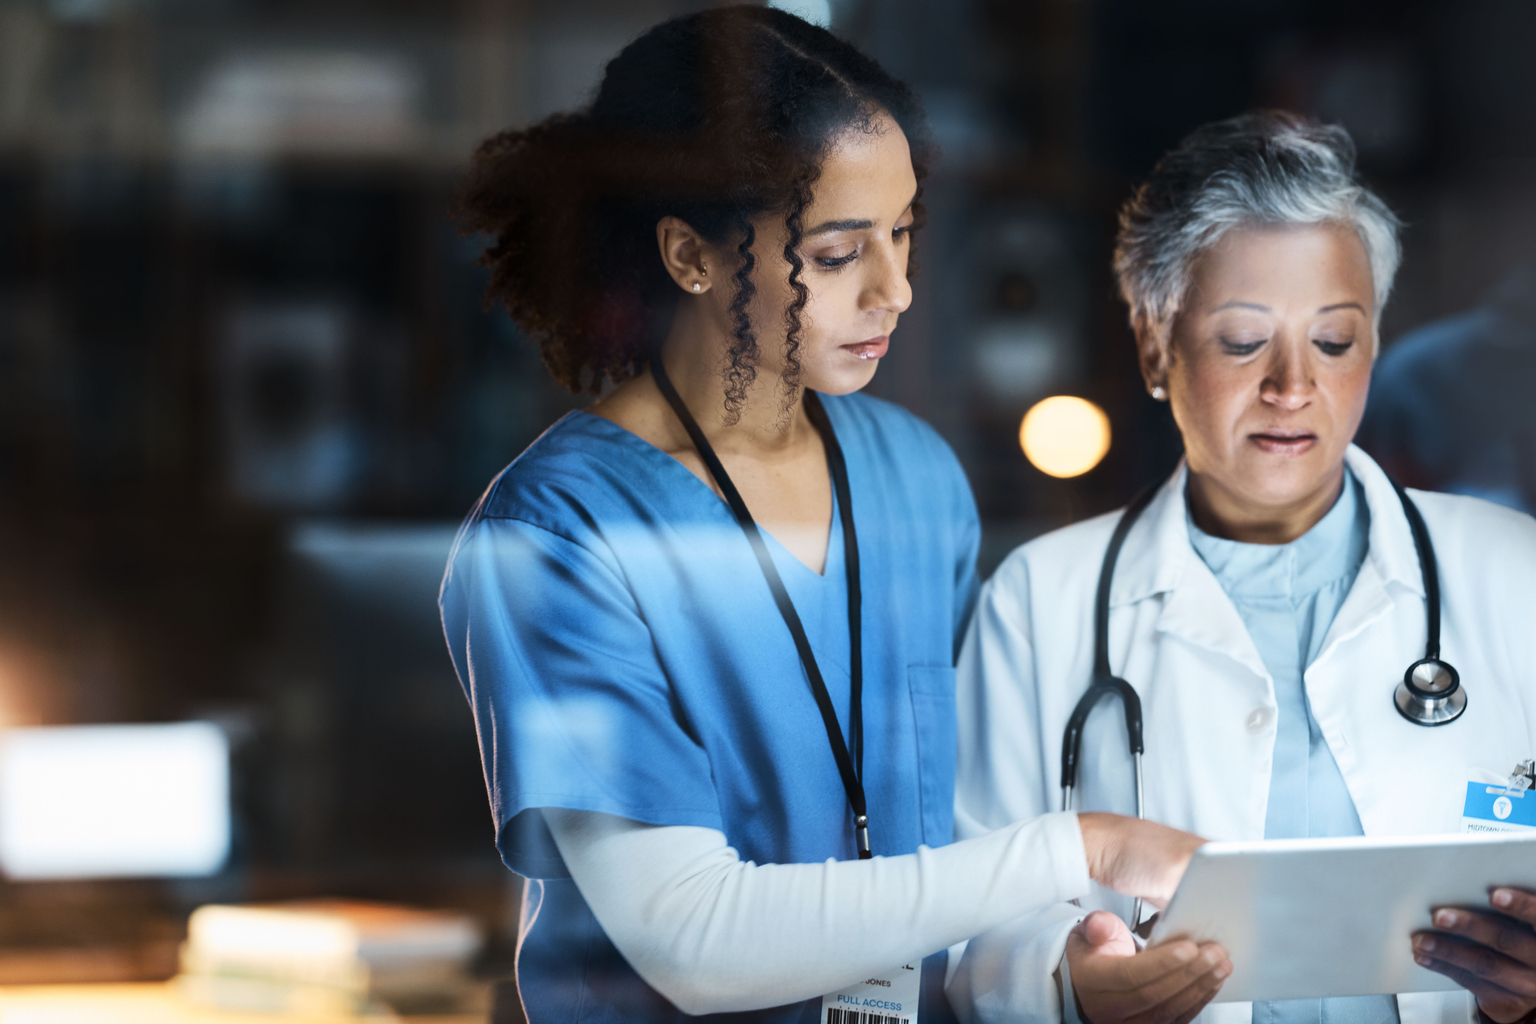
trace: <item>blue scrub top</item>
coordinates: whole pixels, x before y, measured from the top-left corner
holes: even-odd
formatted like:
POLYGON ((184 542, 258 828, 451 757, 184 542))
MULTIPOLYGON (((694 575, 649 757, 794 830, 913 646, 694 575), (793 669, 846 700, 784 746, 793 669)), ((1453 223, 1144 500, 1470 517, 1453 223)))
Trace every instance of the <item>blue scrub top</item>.
MULTIPOLYGON (((510 869, 543 883, 543 905, 522 939, 518 983, 531 1021, 683 1020, 683 1015, 639 979, 604 936, 568 875, 537 808, 549 806, 603 812, 657 825, 718 828, 745 861, 801 864, 856 856, 851 814, 807 677, 750 547, 725 502, 677 460, 604 418, 576 411, 558 422, 497 477, 460 530, 439 601, 451 655, 474 712, 500 851, 510 869)), ((954 655, 975 595, 979 522, 969 486, 951 450, 931 427, 894 405, 863 395, 822 398, 847 462, 861 561, 864 680, 864 776, 874 853, 894 856, 951 842, 955 746, 954 655)), ((842 533, 835 509, 825 573, 816 574, 770 538, 767 543, 798 609, 847 736, 849 694, 848 633, 842 533)), ((765 1022, 815 1019, 820 1000, 732 1018, 765 1022)))

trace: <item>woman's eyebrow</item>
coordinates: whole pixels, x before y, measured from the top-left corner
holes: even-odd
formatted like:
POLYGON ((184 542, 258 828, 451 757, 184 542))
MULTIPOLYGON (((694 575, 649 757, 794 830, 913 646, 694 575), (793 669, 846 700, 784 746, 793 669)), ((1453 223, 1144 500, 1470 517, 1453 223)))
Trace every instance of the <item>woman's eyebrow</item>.
POLYGON ((1231 308, 1242 308, 1251 309, 1263 312, 1271 312, 1270 307, 1255 303, 1233 300, 1214 308, 1210 313, 1216 313, 1231 308))
POLYGON ((1365 312, 1364 308, 1360 303, 1354 302, 1345 302, 1322 307, 1317 311, 1319 314, 1341 309, 1353 308, 1363 313, 1365 312))
POLYGON ((804 232, 804 237, 810 237, 822 234, 839 231, 868 230, 874 226, 874 222, 866 219, 847 219, 845 220, 829 220, 804 232))
MULTIPOLYGON (((870 230, 874 225, 874 221, 866 219, 842 219, 826 221, 810 229, 803 232, 803 237, 807 238, 822 234, 841 231, 870 230)), ((903 211, 903 215, 910 209, 917 199, 915 192, 912 198, 903 211)))

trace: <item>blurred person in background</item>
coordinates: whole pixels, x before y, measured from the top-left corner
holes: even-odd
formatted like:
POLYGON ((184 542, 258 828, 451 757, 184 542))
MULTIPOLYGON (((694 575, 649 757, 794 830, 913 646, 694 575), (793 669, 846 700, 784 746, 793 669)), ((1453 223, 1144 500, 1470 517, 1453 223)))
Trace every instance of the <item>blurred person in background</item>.
MULTIPOLYGON (((942 951, 979 931, 1088 892, 1089 880, 1157 900, 1167 898, 1198 840, 1166 828, 1105 815, 1035 815, 953 846, 954 652, 973 602, 979 526, 969 487, 951 451, 930 427, 895 406, 856 394, 871 378, 911 297, 909 258, 930 147, 915 97, 873 62, 826 31, 774 9, 720 8, 657 25, 611 61, 591 108, 491 138, 478 150, 462 201, 464 224, 489 238, 490 294, 541 339, 546 366, 566 386, 603 393, 594 406, 561 419, 495 479, 462 528, 440 593, 450 651, 477 722, 500 853, 527 883, 516 988, 498 993, 498 1018, 512 1020, 519 992, 529 1020, 656 1021, 723 1012, 770 1022, 836 1020, 846 1010, 943 1018, 942 951)), ((1188 980, 1209 985, 1221 961, 1194 960, 1188 980)))
POLYGON ((1529 513, 1536 509, 1536 404, 1531 397, 1536 387, 1536 276, 1525 266, 1507 275, 1480 306, 1421 327, 1393 342, 1377 363, 1370 400, 1360 432, 1360 443, 1395 476, 1426 488, 1482 497, 1529 513))
MULTIPOLYGON (((1187 454, 1128 529, 1109 596, 1109 671, 1136 687, 1144 717, 1146 817, 1219 840, 1459 833, 1469 770, 1502 775, 1536 751, 1536 704, 1529 699, 1536 644, 1536 524, 1527 516, 1473 497, 1412 492, 1439 557, 1444 656, 1476 687, 1461 718, 1435 729, 1409 720, 1393 700, 1403 669, 1426 649, 1427 591, 1408 517, 1410 505, 1379 466, 1351 443, 1366 405, 1381 315, 1399 260, 1396 217, 1354 177, 1354 147, 1346 132, 1282 113, 1257 113, 1201 127, 1163 158, 1123 209, 1115 263, 1149 392, 1170 403, 1187 454)), ((956 832, 961 839, 1050 810, 1058 802, 1063 729, 1093 676, 1095 584, 1119 512, 1056 531, 1016 550, 983 589, 960 661, 956 832)), ((1160 949, 1139 953, 1118 914, 1062 904, 970 942, 949 994, 963 1014, 985 1019, 1189 1020, 1189 994, 1167 980, 1160 949)), ((1417 962, 1457 980, 1469 993, 1429 993, 1211 1006, 1201 1017, 1226 1024, 1378 1024, 1522 1020, 1536 1007, 1536 895, 1503 888, 1489 895, 1499 913, 1438 907, 1434 931, 1410 936, 1417 962)), ((1125 717, 1101 711, 1085 730, 1078 796, 1081 807, 1135 807, 1125 717)), ((1103 893, 1089 907, 1118 907, 1125 902, 1103 893)), ((1419 413, 1441 423, 1434 405, 1419 413)))

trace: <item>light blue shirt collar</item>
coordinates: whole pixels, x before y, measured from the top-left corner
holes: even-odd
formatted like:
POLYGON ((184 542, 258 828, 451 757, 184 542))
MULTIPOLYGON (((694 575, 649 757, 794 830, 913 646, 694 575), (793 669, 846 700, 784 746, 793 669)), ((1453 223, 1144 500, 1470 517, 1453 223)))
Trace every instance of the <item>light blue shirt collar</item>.
POLYGON ((1368 548, 1369 514, 1353 472, 1346 467, 1341 495, 1327 514, 1302 536, 1286 544, 1270 545, 1239 542, 1211 536, 1196 525, 1190 512, 1186 511, 1191 544, 1219 581, 1220 585, 1235 601, 1247 598, 1287 598, 1296 601, 1346 577, 1353 579, 1365 557, 1368 548))

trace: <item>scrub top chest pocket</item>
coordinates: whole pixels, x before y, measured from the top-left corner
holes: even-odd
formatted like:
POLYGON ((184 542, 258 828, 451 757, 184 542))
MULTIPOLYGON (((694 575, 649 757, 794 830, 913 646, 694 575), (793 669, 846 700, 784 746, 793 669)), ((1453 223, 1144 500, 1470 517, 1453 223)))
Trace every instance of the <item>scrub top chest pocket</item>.
POLYGON ((907 672, 917 749, 919 773, 919 795, 923 843, 931 847, 946 845, 953 840, 954 770, 956 759, 957 731, 955 696, 955 668, 947 665, 910 665, 907 672))

